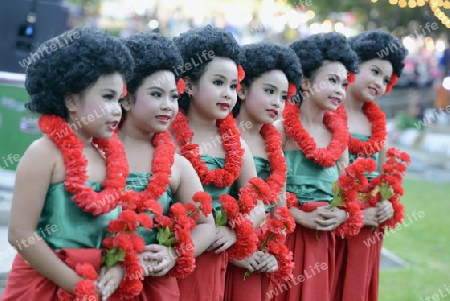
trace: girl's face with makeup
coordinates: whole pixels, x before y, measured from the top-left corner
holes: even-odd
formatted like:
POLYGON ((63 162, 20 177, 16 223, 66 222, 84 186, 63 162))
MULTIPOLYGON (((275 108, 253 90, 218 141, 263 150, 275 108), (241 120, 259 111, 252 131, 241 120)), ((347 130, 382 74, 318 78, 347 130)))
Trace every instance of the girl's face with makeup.
POLYGON ((385 93, 387 86, 390 81, 393 72, 392 65, 389 61, 376 58, 362 63, 359 65, 360 72, 355 75, 355 82, 349 86, 349 93, 355 98, 364 101, 376 101, 385 93))
POLYGON ((196 82, 192 82, 192 98, 190 104, 190 110, 192 109, 204 116, 213 120, 225 118, 232 110, 237 100, 237 66, 235 62, 228 58, 220 57, 215 57, 205 68, 204 72, 200 79, 196 82))
POLYGON ((135 100, 128 98, 122 105, 127 112, 126 118, 128 122, 132 122, 134 126, 144 132, 161 132, 167 130, 174 119, 178 111, 178 93, 173 72, 162 70, 152 74, 143 80, 143 82, 136 91, 134 95, 135 100))
POLYGON ((68 122, 76 132, 87 138, 97 137, 107 139, 111 137, 119 123, 122 114, 119 101, 122 95, 124 82, 122 75, 117 73, 101 75, 97 81, 87 88, 82 93, 69 95, 65 99, 66 106, 69 112, 70 119, 68 122))
POLYGON ((277 120, 284 108, 289 84, 286 75, 280 70, 271 70, 254 79, 249 88, 246 88, 240 91, 239 94, 243 100, 241 107, 241 114, 243 110, 254 122, 265 124, 269 124, 277 120))
POLYGON ((314 72, 312 78, 308 80, 310 85, 303 93, 308 93, 311 101, 322 110, 328 110, 335 111, 344 100, 346 96, 347 78, 347 71, 344 65, 340 62, 324 61, 321 67, 314 72))

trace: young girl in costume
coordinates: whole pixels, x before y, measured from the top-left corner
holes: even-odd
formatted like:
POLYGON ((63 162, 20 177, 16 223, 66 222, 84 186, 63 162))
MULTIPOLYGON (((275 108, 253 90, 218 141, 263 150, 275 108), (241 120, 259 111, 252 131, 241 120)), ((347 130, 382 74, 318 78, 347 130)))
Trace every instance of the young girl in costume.
MULTIPOLYGON (((184 59, 184 69, 185 93, 180 96, 179 103, 181 109, 172 125, 172 130, 182 155, 189 159, 199 176, 205 190, 211 195, 217 224, 215 242, 209 246, 208 251, 198 257, 196 263, 197 267, 193 274, 184 279, 178 281, 182 300, 220 301, 224 296, 226 266, 230 257, 242 259, 256 251, 256 237, 253 230, 264 218, 264 209, 257 211, 258 207, 252 210, 251 220, 242 218, 224 225, 220 224, 225 212, 219 202, 219 197, 227 210, 226 217, 235 216, 238 209, 235 201, 230 199, 229 194, 235 189, 240 189, 248 184, 249 179, 256 176, 256 172, 252 156, 246 144, 242 140, 234 119, 230 114, 237 100, 237 89, 244 72, 240 66, 241 51, 236 41, 230 33, 220 29, 207 26, 203 28, 187 31, 174 39, 184 59)), ((173 66, 179 70, 178 66, 173 66)))
MULTIPOLYGON (((243 57, 242 65, 246 73, 245 77, 238 92, 238 100, 233 112, 236 117, 238 125, 242 125, 241 136, 251 150, 255 164, 258 176, 267 182, 273 191, 269 201, 270 205, 265 208, 273 214, 278 207, 286 205, 285 198, 286 165, 282 150, 281 135, 272 124, 281 114, 288 96, 289 88, 293 95, 301 83, 302 74, 300 62, 294 51, 286 46, 270 43, 260 43, 242 46, 243 57)), ((275 257, 269 253, 257 251, 253 256, 241 261, 234 260, 228 267, 226 277, 226 300, 234 301, 245 300, 250 296, 255 300, 264 300, 268 298, 266 294, 269 289, 269 278, 263 273, 271 273, 277 270, 279 266, 275 257), (244 276, 247 271, 252 272, 243 282, 244 276)))
POLYGON ((337 166, 344 166, 348 160, 347 146, 348 140, 348 132, 345 124, 334 112, 346 97, 347 72, 356 72, 357 58, 344 36, 337 33, 315 34, 295 42, 290 46, 299 57, 304 77, 302 81, 301 92, 294 98, 297 103, 287 103, 283 115, 283 120, 275 122, 283 136, 283 149, 285 153, 287 168, 286 190, 293 200, 287 197, 287 205, 292 205, 291 212, 297 224, 295 232, 287 237, 287 247, 293 252, 295 264, 292 281, 274 288, 280 292, 274 300, 321 300, 325 301, 330 300, 332 279, 334 272, 334 252, 335 240, 332 231, 339 226, 344 227, 347 216, 347 212, 336 207, 331 210, 326 209, 333 197, 332 183, 338 179, 339 171, 337 166))
POLYGON ((97 295, 101 295, 103 300, 107 299, 119 284, 124 274, 121 266, 115 265, 98 280, 97 273, 101 265, 101 245, 107 223, 118 216, 118 201, 125 186, 128 170, 124 149, 114 132, 121 118, 121 111, 119 100, 122 96, 125 77, 131 75, 134 62, 125 46, 118 40, 94 29, 85 28, 71 30, 42 44, 39 49, 50 48, 62 40, 71 42, 64 47, 43 56, 28 66, 25 85, 31 99, 26 106, 30 111, 42 114, 38 123, 44 136, 31 144, 23 156, 17 168, 8 238, 18 252, 10 272, 2 300, 74 300, 76 294, 76 300, 97 300, 97 295))
MULTIPOLYGON (((360 61, 359 72, 355 77, 355 82, 349 87, 344 107, 339 109, 345 119, 348 114, 348 125, 351 135, 349 142, 350 163, 358 157, 370 157, 376 161, 379 169, 386 161, 387 140, 386 119, 384 114, 376 103, 379 98, 390 91, 400 76, 403 68, 406 51, 400 41, 387 32, 375 31, 369 31, 352 38, 350 42, 360 61), (380 57, 379 54, 385 49, 391 49, 386 56, 380 57)), ((333 300, 364 301, 373 301, 378 300, 378 289, 380 256, 384 232, 382 224, 392 217, 394 212, 392 205, 389 201, 378 202, 376 207, 371 207, 368 201, 363 207, 364 217, 364 226, 357 235, 349 240, 336 237, 336 271, 334 285, 333 300), (364 241, 371 241, 373 235, 376 243, 369 246, 364 245, 364 241)), ((369 180, 379 175, 379 170, 366 176, 369 180)))
MULTIPOLYGON (((180 53, 173 43, 160 35, 149 33, 140 33, 129 37, 125 41, 135 61, 135 68, 132 78, 127 82, 128 94, 122 105, 124 109, 124 120, 119 131, 119 137, 125 148, 130 169, 130 174, 127 180, 127 188, 138 192, 139 197, 155 200, 162 206, 164 216, 168 214, 170 206, 177 201, 184 203, 193 203, 192 198, 195 193, 203 190, 201 183, 191 164, 183 157, 175 153, 176 148, 168 128, 178 112, 178 92, 176 83, 180 78, 176 76, 172 68, 173 64, 181 65, 183 63, 180 53)), ((148 231, 142 227, 138 230, 138 234, 143 238, 146 246, 141 256, 144 262, 144 274, 143 291, 136 300, 179 300, 179 293, 177 281, 173 276, 177 276, 176 271, 170 276, 176 264, 183 269, 183 263, 177 262, 177 257, 174 252, 184 252, 175 248, 169 249, 165 246, 157 244, 157 230, 148 231)), ((200 214, 197 227, 192 231, 193 246, 195 256, 199 255, 213 242, 215 235, 215 228, 212 214, 207 218, 200 214)), ((145 209, 149 210, 154 208, 154 204, 148 204, 145 209)), ((182 80, 178 82, 182 85, 182 80)))

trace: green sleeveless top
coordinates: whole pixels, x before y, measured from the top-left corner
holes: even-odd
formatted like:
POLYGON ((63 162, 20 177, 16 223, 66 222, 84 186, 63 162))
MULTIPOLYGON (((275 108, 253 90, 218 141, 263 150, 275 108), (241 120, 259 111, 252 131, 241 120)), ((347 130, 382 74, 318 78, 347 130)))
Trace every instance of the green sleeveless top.
MULTIPOLYGON (((220 211, 222 205, 218 201, 219 197, 223 194, 228 194, 236 197, 237 188, 234 182, 232 185, 225 187, 218 187, 213 184, 203 185, 204 192, 208 192, 212 199, 213 214, 215 217, 215 211, 220 211)), ((218 158, 203 154, 201 154, 201 161, 204 162, 209 170, 213 170, 219 168, 223 168, 225 162, 225 158, 218 158)))
MULTIPOLYGON (((261 157, 255 156, 253 156, 253 158, 257 173, 257 176, 265 181, 270 176, 271 172, 270 168, 270 164, 268 160, 261 157)), ((271 205, 267 205, 266 207, 265 205, 265 212, 269 212, 271 205)))
MULTIPOLYGON (((126 190, 133 190, 137 192, 143 191, 147 186, 151 173, 146 173, 130 172, 130 173, 126 181, 126 190)), ((146 245, 153 244, 157 244, 157 231, 154 229, 151 231, 146 230, 144 227, 140 227, 136 233, 143 238, 146 245)), ((169 184, 165 193, 161 197, 158 201, 162 206, 163 210, 163 214, 166 215, 169 213, 170 206, 174 203, 172 199, 172 192, 169 184)))
POLYGON ((337 165, 327 168, 317 164, 312 160, 307 159, 301 150, 297 150, 285 152, 287 170, 286 191, 296 194, 300 206, 304 202, 313 202, 324 201, 329 202, 333 199, 332 182, 337 180, 339 175, 338 172, 337 165))
MULTIPOLYGON (((366 176, 370 182, 371 179, 380 175, 379 168, 380 170, 379 161, 379 152, 376 153, 365 158, 371 158, 376 161, 376 162, 378 169, 370 174, 366 174, 366 176)), ((368 140, 369 140, 370 136, 360 134, 352 133, 352 137, 356 139, 360 140, 364 142, 368 140)), ((355 161, 358 156, 358 154, 356 154, 349 152, 349 162, 352 163, 355 161)))
MULTIPOLYGON (((35 231, 53 250, 58 251, 62 248, 95 248, 100 249, 102 241, 105 236, 105 230, 110 220, 117 218, 119 213, 119 207, 106 214, 95 216, 80 209, 72 199, 73 194, 67 192, 63 182, 50 185, 45 198, 45 202, 35 231)), ((95 192, 101 191, 102 187, 100 183, 96 182, 86 182, 86 185, 92 187, 95 192)))
POLYGON ((253 156, 253 158, 257 173, 257 176, 265 181, 270 175, 271 171, 270 170, 270 164, 268 160, 261 157, 255 156, 253 156))

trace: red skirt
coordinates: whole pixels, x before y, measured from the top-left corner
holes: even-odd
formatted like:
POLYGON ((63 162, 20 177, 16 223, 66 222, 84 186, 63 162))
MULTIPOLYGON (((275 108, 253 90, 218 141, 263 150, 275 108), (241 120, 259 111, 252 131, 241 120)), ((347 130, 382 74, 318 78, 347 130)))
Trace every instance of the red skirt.
MULTIPOLYGON (((137 296, 133 298, 126 300, 133 301, 156 301, 154 300, 163 301, 180 301, 180 294, 177 281, 174 277, 169 276, 165 275, 160 277, 145 277, 143 281, 143 291, 137 296)), ((108 301, 123 301, 117 297, 111 296, 113 297, 108 298, 108 301)))
POLYGON ((206 251, 196 258, 196 268, 192 274, 183 279, 178 279, 178 282, 180 294, 180 301, 223 301, 225 288, 225 275, 228 262, 228 257, 226 251, 219 254, 215 254, 214 251, 206 251))
POLYGON ((361 229, 359 234, 349 239, 336 238, 336 271, 333 286, 332 301, 378 301, 379 272, 381 251, 384 234, 384 231, 378 227, 372 230, 372 227, 366 226, 361 229))
POLYGON ((266 294, 270 288, 270 281, 268 277, 263 273, 259 273, 255 272, 251 274, 244 280, 244 275, 247 270, 236 266, 232 264, 229 264, 227 269, 226 276, 226 280, 225 301, 248 301, 251 295, 251 300, 255 300, 268 301, 269 299, 266 294))
MULTIPOLYGON (((275 286, 268 292, 268 296, 271 300, 282 301, 329 301, 331 296, 331 292, 335 267, 334 261, 335 253, 335 237, 332 232, 316 231, 297 224, 294 233, 288 235, 286 243, 289 250, 293 252, 293 257, 295 265, 293 272, 294 278, 286 283, 275 286)), ((329 203, 323 202, 308 202, 297 208, 306 212, 310 212, 321 206, 329 205, 329 203)))
MULTIPOLYGON (((11 270, 8 275, 8 280, 1 299, 3 301, 22 301, 45 300, 56 300, 59 287, 53 282, 42 275, 27 263, 25 261, 20 254, 17 254, 13 262, 11 270)), ((99 270, 101 266, 101 251, 97 249, 61 249, 61 252, 55 252, 58 257, 70 267, 74 269, 78 263, 91 263, 95 269, 99 270)))

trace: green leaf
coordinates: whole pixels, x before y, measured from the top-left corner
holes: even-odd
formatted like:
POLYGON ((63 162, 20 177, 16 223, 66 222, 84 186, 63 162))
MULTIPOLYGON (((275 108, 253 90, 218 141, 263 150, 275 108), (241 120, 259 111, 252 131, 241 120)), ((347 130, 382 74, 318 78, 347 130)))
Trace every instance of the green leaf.
POLYGON ((167 247, 171 247, 171 245, 177 242, 177 240, 174 235, 174 233, 169 229, 170 228, 166 226, 164 227, 158 227, 158 231, 157 236, 158 244, 163 245, 167 247))
POLYGON ((224 210, 218 210, 214 209, 214 210, 216 213, 215 218, 216 216, 216 226, 224 226, 228 223, 228 219, 224 210))
POLYGON ((107 270, 108 270, 117 263, 119 262, 123 262, 125 259, 126 254, 123 250, 119 249, 116 247, 113 248, 106 251, 106 255, 102 258, 102 263, 106 264, 106 266, 107 270))
POLYGON ((384 182, 381 185, 380 189, 380 193, 382 201, 390 199, 393 195, 392 191, 388 183, 384 182))

